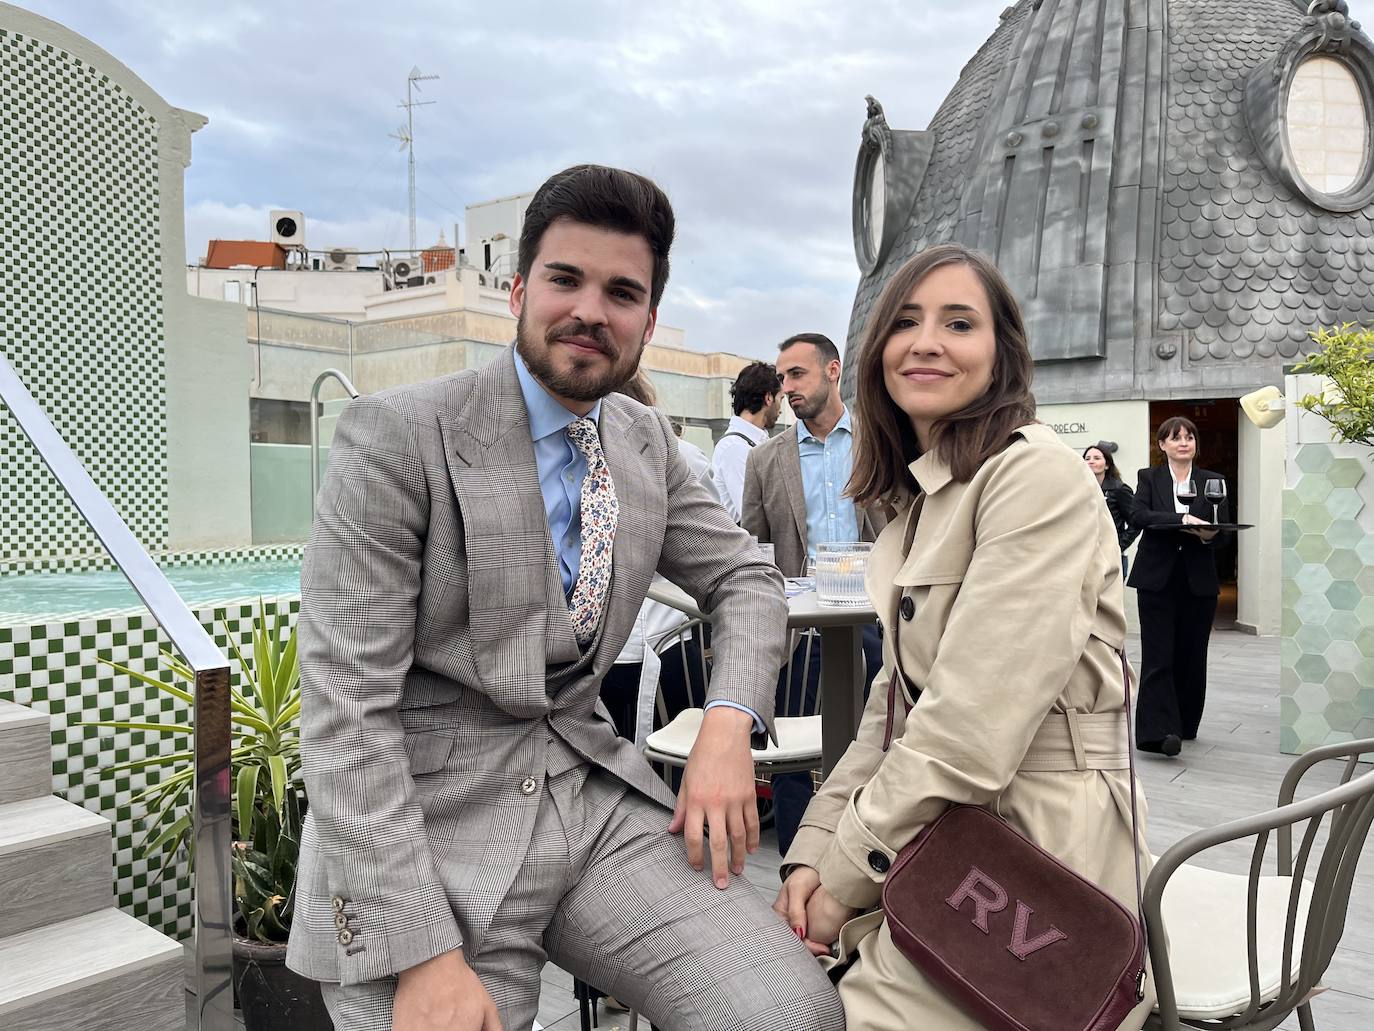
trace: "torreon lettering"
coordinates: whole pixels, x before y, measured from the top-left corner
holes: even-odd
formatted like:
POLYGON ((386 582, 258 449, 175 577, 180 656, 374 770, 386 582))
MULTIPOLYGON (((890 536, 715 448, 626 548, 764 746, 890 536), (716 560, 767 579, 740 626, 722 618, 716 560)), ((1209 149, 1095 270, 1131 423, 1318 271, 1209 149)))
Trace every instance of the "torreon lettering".
POLYGON ((1079 422, 1074 422, 1070 423, 1054 423, 1050 424, 1052 429, 1057 433, 1062 434, 1082 434, 1087 432, 1086 424, 1079 422))

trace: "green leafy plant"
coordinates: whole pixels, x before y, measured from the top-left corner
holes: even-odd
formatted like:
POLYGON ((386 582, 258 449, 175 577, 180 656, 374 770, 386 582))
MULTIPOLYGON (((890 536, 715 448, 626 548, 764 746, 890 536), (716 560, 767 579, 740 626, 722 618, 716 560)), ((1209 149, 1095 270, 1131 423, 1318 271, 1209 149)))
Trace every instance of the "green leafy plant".
MULTIPOLYGON (((296 631, 284 610, 270 621, 261 598, 252 630, 251 657, 244 654, 222 618, 220 623, 240 668, 240 685, 231 687, 234 839, 248 846, 248 852, 235 847, 236 882, 253 887, 253 912, 263 908, 259 869, 293 879, 304 790, 300 772, 299 724, 301 697, 296 631), (240 853, 254 857, 239 877, 240 853)), ((189 747, 169 754, 130 761, 107 768, 106 773, 142 770, 163 772, 158 781, 132 800, 145 808, 140 853, 149 859, 161 857, 158 879, 184 846, 194 863, 191 812, 194 775, 193 728, 190 724, 136 721, 100 721, 96 726, 150 732, 182 739, 189 747)), ((163 662, 175 680, 170 682, 107 660, 101 662, 136 681, 193 706, 194 672, 175 654, 162 650, 163 662)), ((279 905, 245 922, 276 935, 283 914, 279 905)))
POLYGON ((1346 442, 1374 446, 1374 329, 1347 323, 1337 327, 1320 329, 1310 334, 1319 348, 1294 368, 1296 372, 1324 376, 1330 383, 1321 395, 1307 394, 1296 403, 1303 409, 1319 415, 1332 425, 1334 437, 1346 442))

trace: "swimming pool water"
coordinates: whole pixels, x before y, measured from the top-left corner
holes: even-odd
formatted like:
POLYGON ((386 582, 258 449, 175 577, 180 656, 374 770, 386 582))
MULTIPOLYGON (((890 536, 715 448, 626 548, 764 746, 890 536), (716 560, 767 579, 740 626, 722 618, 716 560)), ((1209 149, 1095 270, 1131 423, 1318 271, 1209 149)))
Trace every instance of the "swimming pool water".
MULTIPOLYGON (((79 572, 49 572, 0 577, 0 611, 9 622, 23 616, 42 617, 77 615, 100 611, 141 607, 142 602, 119 571, 83 571, 79 572)), ((299 593, 299 561, 274 561, 270 562, 241 562, 222 565, 175 567, 163 571, 187 605, 193 607, 209 602, 299 593)))

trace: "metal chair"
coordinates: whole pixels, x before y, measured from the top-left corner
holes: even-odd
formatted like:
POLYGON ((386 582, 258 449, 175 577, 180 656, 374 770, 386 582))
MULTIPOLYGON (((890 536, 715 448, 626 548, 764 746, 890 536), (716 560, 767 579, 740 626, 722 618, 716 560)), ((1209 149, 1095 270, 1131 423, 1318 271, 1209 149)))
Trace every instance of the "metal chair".
MULTIPOLYGON (((775 721, 778 742, 769 741, 764 749, 752 749, 756 776, 764 780, 776 774, 809 771, 820 767, 822 752, 821 716, 817 715, 778 716, 775 721)), ((691 706, 675 714, 668 711, 660 689, 657 705, 661 728, 648 736, 644 752, 649 761, 671 767, 684 767, 699 732, 704 713, 700 705, 691 706)), ((789 688, 785 712, 801 712, 804 708, 805 688, 810 676, 814 636, 807 632, 791 636, 793 646, 785 671, 789 688), (799 640, 807 638, 800 682, 793 675, 799 640)), ((681 648, 684 669, 689 663, 686 641, 689 636, 703 637, 703 620, 690 619, 661 637, 654 650, 660 655, 674 647, 681 648)), ((698 657, 702 671, 701 683, 706 683, 705 648, 703 640, 698 657)))
POLYGON ((1155 865, 1145 885, 1144 906, 1158 1003, 1146 1027, 1163 1031, 1198 1028, 1226 1031, 1270 1031, 1296 1010, 1302 1031, 1315 1029, 1309 1003, 1332 958, 1344 927, 1353 877, 1374 816, 1374 770, 1355 776, 1361 754, 1374 753, 1373 738, 1315 748, 1293 763, 1282 782, 1276 809, 1189 835, 1166 851, 1155 865), (1226 874, 1186 864, 1188 860, 1217 845, 1254 838, 1249 875, 1226 874), (1346 760, 1340 784, 1299 803, 1292 801, 1300 780, 1315 764, 1335 757, 1346 760), (1278 831, 1277 875, 1261 874, 1270 834, 1278 831), (1291 832, 1302 824, 1300 846, 1294 858, 1291 832), (1315 847, 1329 813, 1325 844, 1315 847))

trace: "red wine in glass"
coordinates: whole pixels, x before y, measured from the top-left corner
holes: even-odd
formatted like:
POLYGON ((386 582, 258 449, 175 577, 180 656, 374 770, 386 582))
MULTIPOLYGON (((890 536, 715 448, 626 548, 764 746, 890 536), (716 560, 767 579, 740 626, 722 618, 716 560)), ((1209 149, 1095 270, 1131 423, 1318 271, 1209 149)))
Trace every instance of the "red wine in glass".
POLYGON ((1197 496, 1197 491, 1195 482, 1192 478, 1182 481, 1175 482, 1175 494, 1178 500, 1184 505, 1185 509, 1189 509, 1197 496))
POLYGON ((1213 506, 1213 523, 1217 523, 1217 506, 1227 497, 1225 480, 1217 478, 1208 478, 1204 484, 1204 496, 1213 506))

